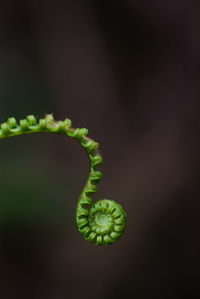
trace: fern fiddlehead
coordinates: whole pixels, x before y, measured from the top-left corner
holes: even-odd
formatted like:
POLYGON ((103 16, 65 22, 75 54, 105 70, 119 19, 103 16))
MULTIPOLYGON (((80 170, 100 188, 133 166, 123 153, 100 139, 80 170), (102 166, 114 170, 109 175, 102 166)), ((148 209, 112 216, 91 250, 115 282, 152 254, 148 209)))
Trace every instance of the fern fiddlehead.
POLYGON ((113 243, 120 238, 124 231, 126 224, 126 215, 122 207, 114 201, 106 199, 100 200, 92 204, 92 200, 90 195, 96 192, 97 188, 95 184, 101 179, 102 173, 95 169, 102 164, 102 158, 98 151, 98 143, 87 137, 88 130, 84 128, 79 128, 75 129, 71 126, 71 122, 68 118, 63 121, 55 121, 52 115, 48 114, 45 118, 40 119, 38 123, 36 119, 33 115, 29 115, 26 119, 20 120, 18 125, 15 118, 10 118, 4 123, 0 124, 0 139, 29 133, 50 132, 64 134, 78 141, 86 151, 88 155, 90 163, 90 172, 87 180, 78 200, 76 211, 76 223, 78 229, 85 239, 97 245, 105 245, 113 243))

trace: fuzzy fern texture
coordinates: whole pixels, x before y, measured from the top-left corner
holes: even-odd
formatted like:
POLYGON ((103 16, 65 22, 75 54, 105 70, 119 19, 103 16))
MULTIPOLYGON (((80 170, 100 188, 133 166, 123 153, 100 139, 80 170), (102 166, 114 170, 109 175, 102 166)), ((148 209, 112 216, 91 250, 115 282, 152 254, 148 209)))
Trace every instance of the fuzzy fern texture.
POLYGON ((28 115, 26 119, 20 120, 18 125, 15 118, 9 118, 6 122, 1 124, 0 129, 0 139, 24 134, 45 132, 49 132, 63 134, 76 140, 81 144, 86 151, 90 162, 90 172, 87 180, 78 200, 76 211, 76 220, 77 228, 85 239, 97 245, 105 245, 112 244, 121 237, 125 229, 126 223, 126 215, 122 207, 113 200, 104 199, 93 203, 90 195, 96 192, 97 188, 95 184, 101 179, 102 173, 95 169, 102 164, 102 158, 98 151, 98 143, 87 137, 88 130, 84 128, 78 128, 74 129, 71 125, 71 122, 68 118, 63 121, 55 121, 52 115, 48 114, 46 117, 41 119, 37 122, 36 118, 32 115, 28 115))

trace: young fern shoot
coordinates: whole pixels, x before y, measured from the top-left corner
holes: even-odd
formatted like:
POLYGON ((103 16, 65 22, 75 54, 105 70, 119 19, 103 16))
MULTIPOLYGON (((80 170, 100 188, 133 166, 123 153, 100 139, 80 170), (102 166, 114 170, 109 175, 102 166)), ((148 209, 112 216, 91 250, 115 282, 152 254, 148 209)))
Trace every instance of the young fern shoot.
POLYGON ((24 134, 46 132, 57 133, 65 135, 78 141, 86 151, 90 162, 90 172, 87 180, 78 200, 76 211, 76 220, 77 228, 85 239, 97 245, 107 245, 113 243, 121 237, 125 229, 126 223, 126 215, 122 207, 113 200, 104 199, 93 203, 90 195, 96 192, 97 188, 95 184, 101 179, 102 173, 96 169, 96 168, 102 164, 102 158, 98 151, 98 143, 87 137, 88 130, 84 128, 72 128, 70 119, 66 119, 63 121, 55 121, 52 115, 48 114, 45 118, 39 119, 38 123, 33 115, 29 115, 26 119, 20 120, 18 125, 15 118, 10 118, 4 123, 0 124, 0 139, 24 134))

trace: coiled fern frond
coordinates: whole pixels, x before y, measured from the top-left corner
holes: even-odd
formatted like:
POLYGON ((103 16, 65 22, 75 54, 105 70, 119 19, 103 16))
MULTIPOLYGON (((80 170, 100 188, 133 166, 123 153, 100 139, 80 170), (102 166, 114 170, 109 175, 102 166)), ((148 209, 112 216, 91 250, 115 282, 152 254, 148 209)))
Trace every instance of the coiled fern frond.
POLYGON ((78 141, 86 151, 88 155, 90 163, 90 172, 87 180, 78 200, 76 211, 76 220, 77 228, 86 240, 88 240, 97 245, 105 245, 113 243, 120 238, 124 231, 126 224, 126 215, 122 207, 114 201, 106 199, 100 200, 93 204, 90 195, 96 192, 97 188, 95 185, 101 179, 102 173, 95 169, 102 164, 102 158, 98 151, 98 143, 87 137, 88 130, 84 128, 78 128, 74 129, 71 125, 71 122, 68 118, 63 121, 55 121, 52 115, 48 114, 45 118, 39 119, 39 123, 33 115, 29 115, 26 119, 20 120, 18 125, 15 118, 10 118, 4 123, 0 124, 0 139, 24 134, 44 132, 51 132, 66 135, 78 141))

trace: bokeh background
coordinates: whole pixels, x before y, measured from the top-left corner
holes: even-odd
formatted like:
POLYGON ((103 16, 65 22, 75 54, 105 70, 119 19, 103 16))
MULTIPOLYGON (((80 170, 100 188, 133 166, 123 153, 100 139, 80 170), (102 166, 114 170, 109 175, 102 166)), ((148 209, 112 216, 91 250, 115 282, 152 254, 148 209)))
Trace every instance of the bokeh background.
POLYGON ((6 121, 8 117, 24 118, 30 113, 42 118, 46 113, 53 113, 56 119, 71 118, 74 127, 87 127, 91 138, 99 142, 104 161, 103 170, 104 174, 95 199, 106 198, 114 199, 122 205, 127 213, 127 228, 123 237, 114 245, 106 247, 97 247, 84 240, 75 228, 75 209, 78 197, 87 178, 89 166, 86 154, 76 142, 59 135, 28 135, 1 141, 0 154, 0 298, 5 299, 57 299, 70 298, 74 299, 157 298, 196 298, 200 295, 199 230, 199 162, 200 144, 199 140, 200 52, 200 36, 199 1, 158 0, 144 1, 136 0, 112 1, 68 0, 46 1, 9 0, 0 2, 0 122, 6 121))

